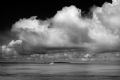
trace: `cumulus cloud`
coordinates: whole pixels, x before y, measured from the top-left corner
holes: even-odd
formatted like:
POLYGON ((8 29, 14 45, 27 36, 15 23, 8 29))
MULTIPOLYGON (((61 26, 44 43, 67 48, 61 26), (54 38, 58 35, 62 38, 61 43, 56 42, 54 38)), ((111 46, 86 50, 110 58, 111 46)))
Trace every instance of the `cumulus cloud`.
MULTIPOLYGON (((22 19, 21 19, 14 24, 13 23, 12 31, 17 33, 18 37, 19 37, 19 41, 11 41, 9 45, 7 46, 12 46, 19 43, 20 43, 21 45, 22 41, 32 46, 37 47, 35 46, 46 47, 83 47, 87 48, 91 50, 110 49, 114 49, 120 45, 120 39, 119 26, 120 26, 119 22, 120 16, 118 11, 114 11, 114 16, 111 12, 109 15, 105 12, 109 12, 110 10, 111 9, 107 9, 105 10, 104 6, 101 8, 95 8, 95 10, 93 10, 93 18, 91 19, 82 17, 81 12, 82 11, 74 6, 69 6, 71 7, 64 7, 62 10, 58 11, 56 15, 48 21, 44 21, 37 19, 36 20, 36 16, 31 17, 27 19, 26 18, 22 19), (106 11, 107 10, 109 11, 106 11)), ((113 0, 113 4, 109 5, 115 10, 117 8, 119 8, 117 4, 113 0)), ((109 4, 105 4, 103 5, 107 5, 109 4)), ((107 8, 109 8, 108 6, 107 8)))
POLYGON ((18 49, 17 51, 17 46, 20 46, 22 44, 22 40, 15 40, 17 41, 13 40, 11 42, 10 41, 8 45, 2 45, 1 48, 0 46, 3 57, 5 55, 18 55, 19 53, 18 49))
POLYGON ((20 39, 25 41, 32 45, 37 45, 55 47, 61 47, 66 46, 64 47, 68 46, 72 47, 75 46, 79 46, 83 43, 85 42, 89 42, 90 38, 89 38, 87 33, 88 31, 87 26, 86 28, 87 23, 86 22, 79 19, 79 16, 76 8, 72 6, 73 7, 66 7, 66 9, 58 12, 53 19, 52 19, 55 24, 53 25, 42 25, 40 22, 40 20, 38 20, 34 17, 32 17, 28 19, 24 19, 19 21, 15 23, 12 30, 15 31, 17 31, 20 39), (53 26, 50 28, 48 27, 53 26))

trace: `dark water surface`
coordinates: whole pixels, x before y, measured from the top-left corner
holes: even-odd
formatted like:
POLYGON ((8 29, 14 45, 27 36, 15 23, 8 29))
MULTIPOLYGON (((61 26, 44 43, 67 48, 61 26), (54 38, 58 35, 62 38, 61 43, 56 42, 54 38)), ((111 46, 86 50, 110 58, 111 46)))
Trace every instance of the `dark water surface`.
POLYGON ((120 65, 104 65, 88 64, 0 64, 0 80, 120 80, 120 65))

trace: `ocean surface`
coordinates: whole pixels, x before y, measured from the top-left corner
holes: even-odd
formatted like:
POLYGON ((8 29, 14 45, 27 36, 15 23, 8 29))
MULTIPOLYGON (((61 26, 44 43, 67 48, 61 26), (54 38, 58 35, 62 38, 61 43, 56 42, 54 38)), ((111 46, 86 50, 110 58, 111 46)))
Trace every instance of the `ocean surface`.
POLYGON ((53 64, 2 64, 4 63, 0 64, 0 80, 120 80, 120 65, 112 65, 108 64, 108 65, 103 64, 105 65, 99 64, 101 65, 97 64, 73 64, 61 63, 57 64, 59 63, 53 64))

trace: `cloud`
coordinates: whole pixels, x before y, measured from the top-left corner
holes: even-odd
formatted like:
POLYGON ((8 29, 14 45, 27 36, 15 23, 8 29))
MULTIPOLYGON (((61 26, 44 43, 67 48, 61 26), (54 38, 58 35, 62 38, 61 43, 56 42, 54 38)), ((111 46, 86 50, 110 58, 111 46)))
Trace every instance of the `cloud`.
MULTIPOLYGON (((36 46, 43 47, 82 47, 87 48, 91 50, 96 50, 113 49, 113 50, 120 45, 120 39, 118 19, 119 19, 120 15, 112 15, 112 17, 105 14, 104 7, 102 8, 95 8, 95 10, 93 10, 93 17, 92 19, 83 17, 81 14, 81 10, 72 5, 73 6, 68 7, 64 7, 62 10, 57 12, 57 14, 47 21, 43 21, 35 18, 37 17, 35 16, 28 18, 21 19, 14 24, 13 23, 12 31, 17 33, 18 36, 20 41, 13 41, 7 46, 12 45, 13 47, 13 45, 21 42, 22 41, 26 43, 31 46, 36 47, 36 46), (110 17, 111 19, 111 20, 109 19, 110 17), (117 23, 117 27, 116 25, 117 23)), ((111 7, 115 7, 116 5, 113 6, 114 2, 111 7)), ((103 4, 106 5, 108 4, 103 4)))
POLYGON ((17 49, 18 46, 20 50, 21 48, 20 47, 22 43, 22 40, 15 40, 17 41, 13 40, 11 42, 10 41, 8 45, 2 45, 0 48, 3 56, 6 55, 18 55, 20 51, 17 49))

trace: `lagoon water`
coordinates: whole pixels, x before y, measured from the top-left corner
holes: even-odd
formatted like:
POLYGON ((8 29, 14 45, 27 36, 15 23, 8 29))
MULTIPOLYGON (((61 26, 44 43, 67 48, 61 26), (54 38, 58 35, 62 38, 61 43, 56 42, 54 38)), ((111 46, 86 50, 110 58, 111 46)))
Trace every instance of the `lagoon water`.
POLYGON ((106 65, 104 64, 105 65, 100 64, 102 65, 94 64, 59 64, 55 63, 57 64, 0 64, 0 80, 120 80, 120 65, 106 65))

